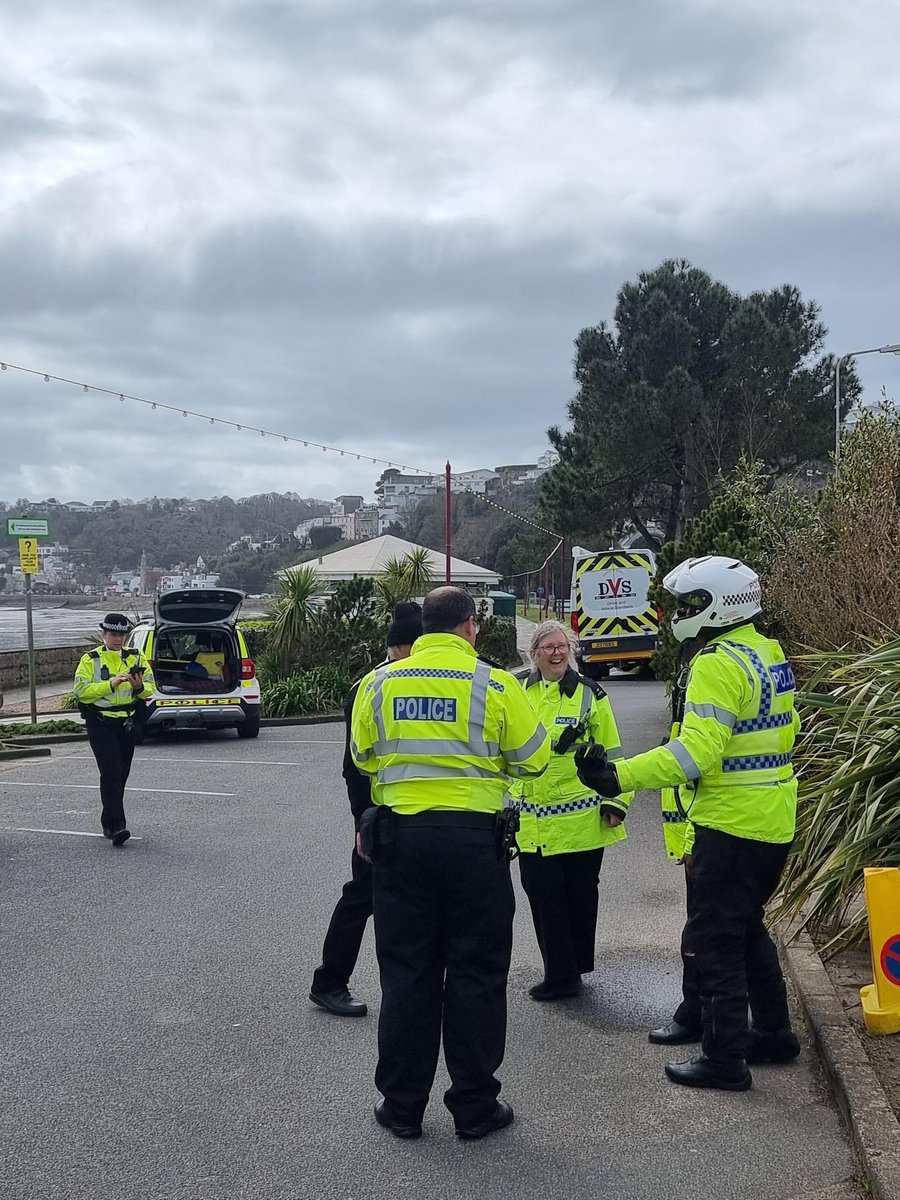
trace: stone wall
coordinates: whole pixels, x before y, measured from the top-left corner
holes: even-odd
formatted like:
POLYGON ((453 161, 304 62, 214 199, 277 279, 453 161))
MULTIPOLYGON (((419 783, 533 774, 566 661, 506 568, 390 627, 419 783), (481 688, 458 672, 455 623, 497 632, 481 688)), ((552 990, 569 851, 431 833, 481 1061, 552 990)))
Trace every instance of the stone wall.
MULTIPOLYGON (((71 682, 76 666, 86 647, 72 646, 37 648, 35 652, 36 668, 36 683, 71 682)), ((0 693, 16 688, 28 688, 27 653, 23 650, 0 652, 0 693)))

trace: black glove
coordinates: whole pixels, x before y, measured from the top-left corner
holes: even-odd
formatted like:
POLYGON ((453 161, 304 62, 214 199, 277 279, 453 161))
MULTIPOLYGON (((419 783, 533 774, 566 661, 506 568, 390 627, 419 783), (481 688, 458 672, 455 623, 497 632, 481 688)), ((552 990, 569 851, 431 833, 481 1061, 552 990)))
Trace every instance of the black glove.
POLYGON ((575 760, 578 777, 584 786, 604 796, 614 797, 622 793, 615 767, 608 759, 605 750, 602 746, 593 744, 586 746, 579 746, 575 753, 575 760))

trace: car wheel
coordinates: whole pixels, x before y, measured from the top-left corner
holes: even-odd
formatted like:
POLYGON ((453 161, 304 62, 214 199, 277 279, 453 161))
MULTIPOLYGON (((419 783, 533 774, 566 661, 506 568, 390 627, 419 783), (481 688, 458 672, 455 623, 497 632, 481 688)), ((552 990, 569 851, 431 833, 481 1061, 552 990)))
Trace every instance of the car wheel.
POLYGON ((254 708, 247 712, 244 722, 237 726, 237 730, 239 738, 255 738, 259 736, 260 728, 260 713, 258 708, 254 708))

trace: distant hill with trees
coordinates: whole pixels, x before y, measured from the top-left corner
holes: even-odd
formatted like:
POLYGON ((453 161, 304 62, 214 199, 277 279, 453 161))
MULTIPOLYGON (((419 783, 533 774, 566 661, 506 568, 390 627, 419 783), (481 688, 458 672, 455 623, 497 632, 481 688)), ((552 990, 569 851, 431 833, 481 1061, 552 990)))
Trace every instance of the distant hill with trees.
MULTIPOLYGON (((21 514, 49 516, 53 540, 69 547, 72 558, 90 573, 104 576, 117 569, 137 568, 144 551, 151 567, 173 568, 182 563, 191 564, 202 556, 211 570, 215 559, 226 555, 228 546, 246 536, 267 550, 293 549, 294 561, 300 557, 292 531, 304 520, 327 513, 329 503, 291 493, 267 493, 235 499, 228 496, 200 499, 155 497, 137 502, 112 501, 109 507, 95 512, 73 512, 62 508, 46 513, 39 502, 21 498, 12 503, 0 503, 0 518, 21 514)), ((259 554, 247 548, 244 553, 259 554)))

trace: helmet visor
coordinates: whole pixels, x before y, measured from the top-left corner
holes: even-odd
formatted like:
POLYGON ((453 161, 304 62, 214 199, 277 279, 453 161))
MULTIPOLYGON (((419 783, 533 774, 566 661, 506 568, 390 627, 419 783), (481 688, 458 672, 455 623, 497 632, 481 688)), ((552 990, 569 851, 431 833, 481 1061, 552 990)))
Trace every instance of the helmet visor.
POLYGON ((686 594, 677 596, 676 617, 680 619, 686 619, 701 613, 712 605, 713 599, 711 592, 699 589, 686 594))

